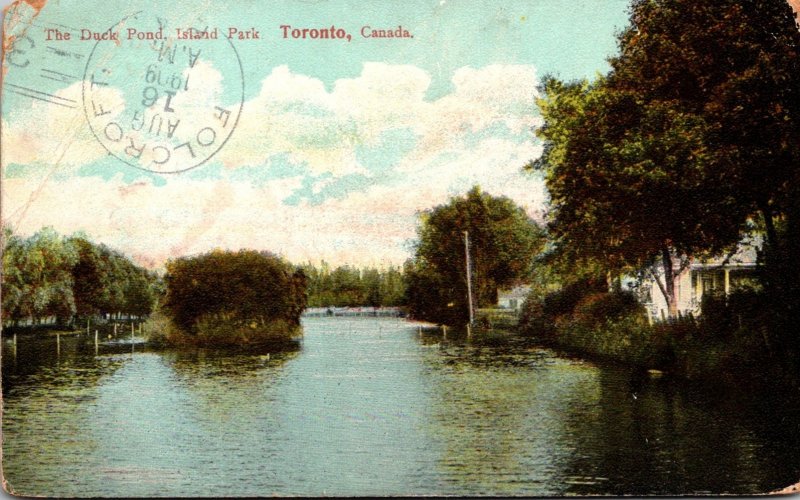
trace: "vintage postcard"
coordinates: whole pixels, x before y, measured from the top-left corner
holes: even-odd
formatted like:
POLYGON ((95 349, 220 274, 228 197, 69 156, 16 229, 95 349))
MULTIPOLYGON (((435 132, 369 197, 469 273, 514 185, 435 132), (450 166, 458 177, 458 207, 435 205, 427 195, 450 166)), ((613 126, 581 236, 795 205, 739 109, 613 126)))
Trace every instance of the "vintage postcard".
POLYGON ((402 1, 308 0, 20 0, 4 3, 2 44, 1 200, 2 232, 2 485, 17 496, 98 497, 752 495, 795 491, 800 475, 800 148, 800 35, 797 0, 420 0, 402 1))

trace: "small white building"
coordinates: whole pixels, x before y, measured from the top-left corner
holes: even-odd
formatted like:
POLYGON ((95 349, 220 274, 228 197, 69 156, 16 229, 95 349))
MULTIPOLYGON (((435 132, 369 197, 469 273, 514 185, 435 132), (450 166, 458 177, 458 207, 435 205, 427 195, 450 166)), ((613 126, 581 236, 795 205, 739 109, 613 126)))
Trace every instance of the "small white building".
MULTIPOLYGON (((675 292, 678 311, 683 314, 699 315, 703 295, 710 293, 723 293, 727 295, 738 288, 754 283, 758 249, 761 245, 761 238, 752 238, 739 245, 736 252, 732 255, 703 260, 692 258, 675 279, 675 292)), ((667 318, 669 309, 666 299, 654 277, 648 271, 636 289, 640 300, 648 310, 652 318, 657 320, 667 318)), ((655 271, 663 285, 663 266, 658 265, 655 271)), ((673 270, 679 270, 682 264, 679 259, 673 259, 673 270)))
POLYGON ((524 303, 528 295, 531 290, 531 286, 527 285, 520 285, 510 289, 502 289, 498 290, 498 308, 509 309, 519 311, 524 303))

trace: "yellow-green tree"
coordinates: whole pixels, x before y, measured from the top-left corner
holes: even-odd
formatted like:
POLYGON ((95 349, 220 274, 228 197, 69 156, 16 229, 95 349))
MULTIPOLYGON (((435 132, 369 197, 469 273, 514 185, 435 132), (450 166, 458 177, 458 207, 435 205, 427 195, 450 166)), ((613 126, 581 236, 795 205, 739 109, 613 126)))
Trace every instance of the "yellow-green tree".
POLYGON ((475 307, 488 306, 496 303, 498 287, 508 286, 525 279, 530 269, 533 258, 541 249, 544 241, 544 233, 522 208, 506 197, 494 197, 475 186, 464 197, 454 197, 447 203, 421 213, 414 259, 406 265, 405 272, 407 283, 406 301, 413 316, 445 324, 466 324, 468 317, 466 266, 464 232, 469 234, 473 300, 475 307))

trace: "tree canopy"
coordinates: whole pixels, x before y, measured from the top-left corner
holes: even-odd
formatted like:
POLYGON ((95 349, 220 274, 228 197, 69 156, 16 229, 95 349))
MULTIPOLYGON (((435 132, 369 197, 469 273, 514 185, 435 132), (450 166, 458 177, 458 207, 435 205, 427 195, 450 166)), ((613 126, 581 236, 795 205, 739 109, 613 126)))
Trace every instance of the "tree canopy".
POLYGON ((107 313, 118 313, 140 316, 147 316, 154 306, 158 292, 158 278, 156 274, 137 265, 124 255, 105 246, 96 244, 81 234, 64 238, 50 228, 45 228, 27 238, 15 235, 9 228, 5 228, 3 262, 3 320, 38 319, 55 316, 60 324, 68 324, 76 317, 82 318, 107 313))
POLYGON ((666 277, 661 287, 668 303, 674 304, 674 257, 719 252, 736 244, 755 214, 760 214, 771 242, 775 242, 774 220, 791 210, 790 186, 797 185, 800 154, 800 36, 790 7, 782 0, 719 1, 701 0, 636 0, 631 7, 630 25, 619 37, 620 52, 611 61, 612 71, 594 82, 563 83, 551 77, 544 82, 544 97, 538 101, 546 123, 536 134, 546 142, 543 156, 529 167, 543 169, 551 198, 550 227, 560 251, 574 259, 595 262, 612 271, 643 267, 659 257, 666 277))
POLYGON ((464 197, 454 197, 447 203, 421 213, 414 259, 406 264, 407 300, 412 315, 419 318, 449 324, 465 324, 468 316, 464 231, 469 234, 474 306, 486 306, 496 303, 498 287, 510 286, 525 278, 530 269, 533 256, 540 250, 544 240, 543 232, 524 210, 506 197, 495 197, 483 192, 476 185, 464 197))
POLYGON ((279 319, 298 326, 301 313, 306 308, 306 278, 303 272, 270 253, 251 250, 242 250, 235 252, 217 250, 197 256, 176 258, 167 263, 165 308, 178 327, 190 334, 196 333, 198 322, 206 318, 222 318, 235 325, 246 325, 254 322, 261 327, 279 319))

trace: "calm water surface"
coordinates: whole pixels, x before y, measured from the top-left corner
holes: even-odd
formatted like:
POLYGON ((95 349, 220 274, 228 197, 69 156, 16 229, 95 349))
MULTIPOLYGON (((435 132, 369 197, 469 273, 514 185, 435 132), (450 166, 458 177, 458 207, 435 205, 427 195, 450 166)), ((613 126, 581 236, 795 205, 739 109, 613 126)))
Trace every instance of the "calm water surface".
POLYGON ((470 340, 434 329, 420 332, 417 325, 397 319, 319 318, 305 320, 305 338, 294 352, 247 355, 142 350, 125 345, 101 345, 98 352, 83 338, 40 339, 20 338, 16 350, 5 340, 3 346, 3 467, 10 487, 20 495, 95 496, 210 496, 422 494, 502 495, 739 493, 766 492, 800 480, 800 437, 797 406, 709 397, 661 380, 638 380, 626 372, 559 356, 526 339, 470 340))

